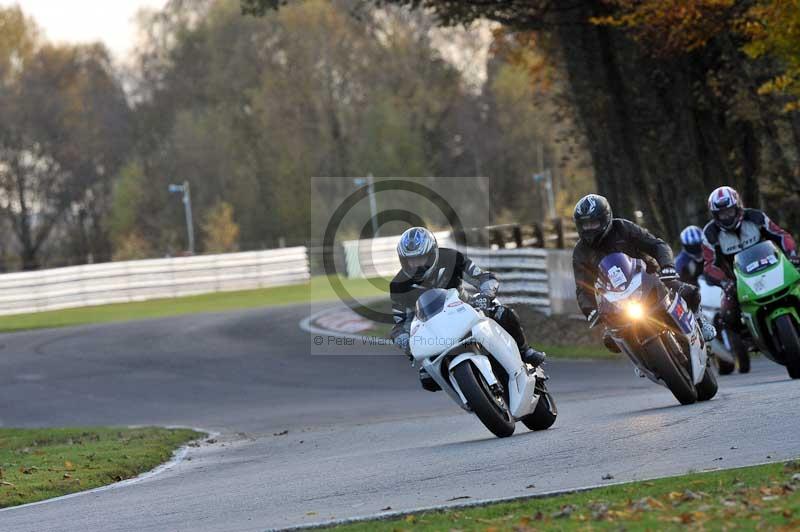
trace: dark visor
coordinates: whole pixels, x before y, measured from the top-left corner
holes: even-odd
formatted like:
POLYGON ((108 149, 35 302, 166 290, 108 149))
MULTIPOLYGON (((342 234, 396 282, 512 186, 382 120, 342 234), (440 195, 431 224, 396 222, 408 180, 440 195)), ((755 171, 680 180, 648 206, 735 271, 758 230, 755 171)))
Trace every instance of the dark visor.
POLYGON ((738 210, 735 206, 731 206, 720 210, 717 212, 716 216, 719 221, 725 224, 735 221, 738 214, 738 210))
POLYGON ((587 220, 579 222, 581 226, 584 230, 596 230, 601 228, 602 224, 601 220, 587 220))

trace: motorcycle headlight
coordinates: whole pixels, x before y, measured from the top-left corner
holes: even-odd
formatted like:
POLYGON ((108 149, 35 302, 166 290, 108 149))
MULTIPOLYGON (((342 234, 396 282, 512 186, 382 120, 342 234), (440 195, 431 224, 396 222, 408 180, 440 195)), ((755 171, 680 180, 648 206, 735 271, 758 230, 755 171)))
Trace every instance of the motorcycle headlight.
POLYGON ((634 301, 626 303, 625 310, 629 318, 635 320, 639 320, 643 318, 645 314, 645 311, 643 306, 640 302, 634 301))

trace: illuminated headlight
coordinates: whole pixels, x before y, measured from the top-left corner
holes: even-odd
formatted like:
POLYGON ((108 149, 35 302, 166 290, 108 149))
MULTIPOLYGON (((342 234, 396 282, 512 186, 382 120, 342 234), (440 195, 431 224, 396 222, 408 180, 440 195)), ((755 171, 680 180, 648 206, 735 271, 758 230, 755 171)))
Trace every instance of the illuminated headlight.
POLYGON ((635 320, 639 320, 643 318, 645 313, 644 308, 641 303, 633 301, 627 303, 625 309, 627 314, 631 319, 635 320))

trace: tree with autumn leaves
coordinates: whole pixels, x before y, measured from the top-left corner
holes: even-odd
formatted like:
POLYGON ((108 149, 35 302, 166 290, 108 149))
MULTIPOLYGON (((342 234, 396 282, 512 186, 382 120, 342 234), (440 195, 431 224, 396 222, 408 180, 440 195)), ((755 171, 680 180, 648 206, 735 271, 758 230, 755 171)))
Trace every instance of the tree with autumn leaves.
MULTIPOLYGON (((725 183, 739 188, 750 205, 762 206, 791 226, 800 226, 800 151, 800 124, 796 110, 800 56, 800 5, 795 0, 542 0, 486 2, 481 0, 392 0, 376 4, 392 3, 435 12, 442 24, 466 23, 481 17, 501 22, 512 46, 540 45, 569 85, 569 98, 588 141, 599 191, 609 196, 618 214, 628 217, 641 210, 648 226, 675 239, 683 224, 705 221, 705 200, 710 189, 725 183), (524 38, 532 32, 538 39, 524 38)), ((283 0, 241 0, 244 13, 260 14, 287 3, 283 0)))

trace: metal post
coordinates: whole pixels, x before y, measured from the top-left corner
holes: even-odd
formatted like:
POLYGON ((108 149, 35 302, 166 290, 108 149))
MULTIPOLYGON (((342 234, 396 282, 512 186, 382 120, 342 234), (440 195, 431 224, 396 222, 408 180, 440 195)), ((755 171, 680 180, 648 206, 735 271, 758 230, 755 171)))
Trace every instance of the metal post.
POLYGON ((552 173, 550 169, 545 170, 545 185, 547 194, 548 206, 548 213, 551 220, 556 219, 555 199, 554 195, 552 173))
POLYGON ((369 188, 369 192, 370 208, 373 232, 373 238, 377 238, 379 235, 379 230, 377 216, 377 210, 375 194, 374 187, 374 179, 371 173, 367 178, 369 188))
POLYGON ((188 181, 184 181, 182 185, 169 184, 168 191, 172 193, 182 193, 182 199, 184 206, 188 240, 188 250, 191 255, 194 255, 195 251, 195 245, 193 223, 190 188, 190 185, 188 181))
POLYGON ((353 183, 357 186, 363 186, 365 183, 368 187, 368 194, 369 198, 371 222, 373 234, 372 233, 373 238, 378 237, 379 230, 377 216, 377 208, 374 187, 374 177, 370 174, 365 178, 354 178, 353 183))
POLYGON ((195 245, 193 224, 192 207, 191 202, 190 185, 188 181, 184 181, 183 186, 183 200, 185 208, 185 214, 187 227, 189 250, 189 254, 194 255, 195 253, 195 245))

